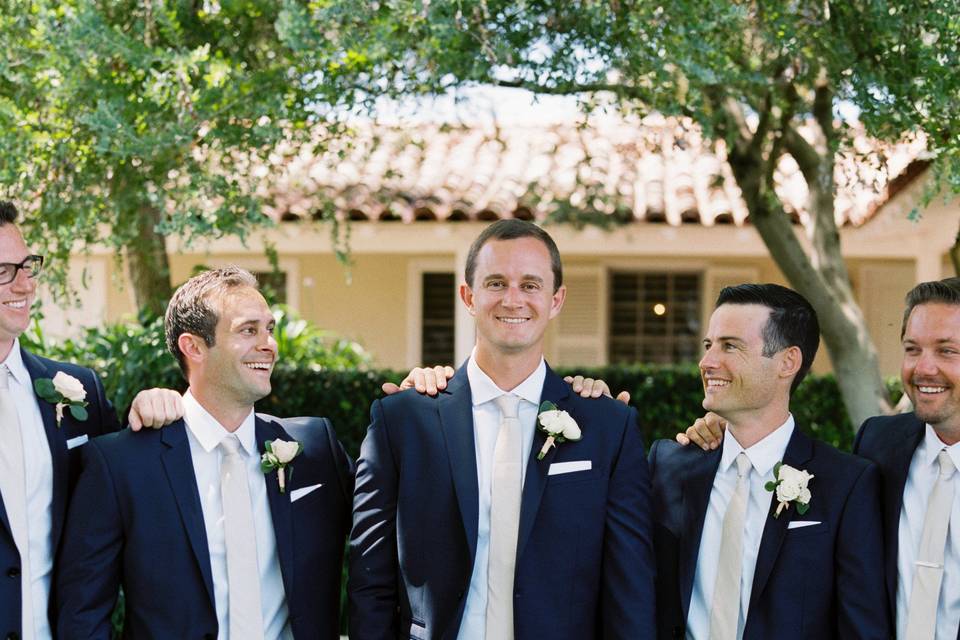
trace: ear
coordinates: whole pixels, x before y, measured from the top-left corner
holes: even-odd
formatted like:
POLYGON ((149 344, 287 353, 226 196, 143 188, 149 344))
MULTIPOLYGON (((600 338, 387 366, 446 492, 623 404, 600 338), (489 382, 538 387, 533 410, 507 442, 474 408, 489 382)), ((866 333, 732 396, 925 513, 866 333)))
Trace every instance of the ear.
POLYGON ((468 284, 464 283, 459 286, 459 296, 471 315, 475 315, 474 298, 471 287, 468 284))
POLYGON ((204 361, 208 350, 206 343, 201 337, 188 333, 183 333, 178 338, 177 342, 180 350, 189 365, 200 363, 204 361))
POLYGON ((558 315, 565 301, 566 289, 565 285, 561 285, 553 295, 551 302, 551 307, 549 316, 550 320, 558 315))
POLYGON ((803 358, 801 350, 798 346, 791 346, 781 352, 781 356, 779 368, 779 373, 782 378, 792 378, 797 374, 803 363, 803 358))

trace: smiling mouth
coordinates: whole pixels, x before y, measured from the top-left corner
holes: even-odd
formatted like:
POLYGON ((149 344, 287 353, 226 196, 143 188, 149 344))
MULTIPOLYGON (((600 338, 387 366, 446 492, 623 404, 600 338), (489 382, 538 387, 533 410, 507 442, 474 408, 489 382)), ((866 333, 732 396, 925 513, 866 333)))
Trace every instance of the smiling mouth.
POLYGON ((247 363, 243 363, 245 367, 255 370, 268 371, 272 368, 272 363, 268 362, 251 362, 247 363))
POLYGON ((705 381, 707 390, 710 390, 722 388, 726 387, 730 385, 730 381, 726 380, 716 379, 706 379, 705 381))
POLYGON ((920 384, 914 384, 913 386, 922 394, 932 394, 930 395, 941 393, 947 391, 948 387, 940 385, 920 384))
POLYGON ((27 303, 25 299, 20 299, 22 300, 8 301, 3 303, 4 306, 10 308, 18 310, 26 308, 27 303))
POLYGON ((498 321, 508 324, 517 325, 522 324, 530 320, 530 318, 504 317, 497 317, 498 321))

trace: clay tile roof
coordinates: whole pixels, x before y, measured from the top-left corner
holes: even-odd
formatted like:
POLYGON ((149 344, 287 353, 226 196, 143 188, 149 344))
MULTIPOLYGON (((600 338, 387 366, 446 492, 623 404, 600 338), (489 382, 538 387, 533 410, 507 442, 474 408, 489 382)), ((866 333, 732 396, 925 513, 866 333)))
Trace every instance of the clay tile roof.
MULTIPOLYGON (((280 220, 311 217, 326 199, 347 219, 405 222, 487 220, 509 217, 539 220, 562 207, 617 216, 618 220, 654 222, 678 226, 685 224, 746 224, 749 215, 725 157, 723 141, 711 144, 690 121, 653 116, 640 120, 605 116, 566 124, 491 126, 465 126, 433 123, 381 125, 367 121, 352 124, 352 134, 333 140, 319 156, 305 150, 290 154, 270 167, 270 186, 265 193, 271 215, 280 220)), ((858 135, 836 169, 836 216, 838 224, 860 225, 926 167, 923 139, 885 147, 858 135)), ((784 156, 775 173, 778 192, 794 222, 806 223, 806 185, 793 159, 784 156)))

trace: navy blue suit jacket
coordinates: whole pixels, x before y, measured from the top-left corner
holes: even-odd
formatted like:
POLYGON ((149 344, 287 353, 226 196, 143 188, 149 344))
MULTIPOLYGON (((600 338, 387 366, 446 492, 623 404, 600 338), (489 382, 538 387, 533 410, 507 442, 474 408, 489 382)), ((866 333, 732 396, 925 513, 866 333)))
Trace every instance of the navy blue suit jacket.
MULTIPOLYGON (((71 491, 79 471, 79 448, 68 450, 67 442, 85 435, 91 437, 117 430, 119 426, 114 409, 105 397, 101 380, 92 370, 39 357, 21 349, 22 358, 32 380, 40 378, 52 378, 61 371, 78 379, 85 387, 88 415, 87 421, 77 421, 68 411, 64 413, 60 427, 56 422, 54 405, 38 397, 37 401, 52 458, 53 476, 51 548, 56 551, 60 540, 71 491)), ((22 636, 21 613, 22 602, 20 570, 21 557, 13 539, 6 511, 0 496, 0 638, 12 635, 22 636)))
MULTIPOLYGON (((587 640, 594 638, 646 639, 654 636, 653 554, 649 508, 649 477, 635 411, 609 398, 585 400, 571 393, 569 386, 548 369, 542 397, 569 412, 582 429, 582 440, 553 447, 543 460, 535 459, 546 438, 538 431, 534 439, 524 483, 518 536, 514 602, 516 639, 587 640), (551 463, 591 460, 591 470, 547 476, 551 463)), ((436 399, 409 391, 373 402, 372 419, 358 462, 350 556, 350 633, 353 640, 398 638, 453 639, 458 633, 474 562, 478 531, 479 504, 471 393, 465 368, 461 368, 436 399)))
MULTIPOLYGON (((771 499, 771 514, 765 524, 759 549, 743 640, 858 638, 884 640, 891 636, 887 605, 884 593, 879 474, 875 465, 805 436, 797 426, 788 445, 782 462, 815 475, 809 486, 812 496, 808 513, 799 517, 793 505, 778 518, 771 516, 778 503, 771 499), (821 521, 819 525, 787 529, 792 520, 821 521)), ((658 638, 684 638, 705 515, 723 449, 706 452, 695 446, 683 447, 672 441, 656 441, 650 452, 657 561, 658 638)))
MULTIPOLYGON (((165 639, 216 638, 218 630, 211 570, 202 510, 185 425, 182 419, 159 430, 136 433, 126 431, 96 439, 84 448, 84 467, 69 511, 60 561, 56 573, 57 638, 110 638, 109 618, 122 583, 126 599, 125 637, 165 639)), ((261 453, 267 439, 299 440, 305 448, 292 464, 294 470, 285 494, 280 493, 276 473, 264 474, 293 635, 299 639, 338 638, 342 554, 348 526, 353 467, 326 419, 298 418, 284 420, 257 414, 256 437, 261 453), (291 503, 291 491, 321 483, 320 488, 291 503)))

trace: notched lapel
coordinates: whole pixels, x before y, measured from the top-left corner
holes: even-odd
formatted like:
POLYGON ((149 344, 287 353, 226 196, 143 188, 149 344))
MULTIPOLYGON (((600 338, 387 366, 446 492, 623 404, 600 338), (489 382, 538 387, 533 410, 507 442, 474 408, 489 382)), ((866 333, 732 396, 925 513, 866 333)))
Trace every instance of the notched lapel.
MULTIPOLYGON (((899 547, 898 543, 899 523, 905 485, 914 453, 924 437, 925 427, 923 422, 911 414, 913 418, 910 424, 901 433, 894 436, 895 440, 889 448, 889 461, 884 465, 883 504, 886 586, 888 601, 891 611, 896 611, 896 589, 898 553, 899 547)), ((960 630, 957 638, 960 640, 960 630)))
POLYGON ((722 447, 696 456, 683 476, 682 495, 683 520, 680 533, 679 584, 681 591, 680 596, 685 620, 688 614, 703 527, 715 476, 722 456, 722 447))
MULTIPOLYGON (((264 474, 267 496, 270 507, 282 577, 288 602, 290 602, 293 591, 295 564, 293 558, 293 529, 289 478, 287 484, 287 491, 281 494, 276 470, 264 474)), ((256 416, 255 423, 256 437, 258 449, 261 455, 266 451, 264 443, 268 440, 280 439, 289 441, 294 440, 279 424, 266 421, 256 416)), ((291 464, 295 469, 296 459, 291 464)))
POLYGON ((479 504, 479 493, 473 421, 472 397, 464 364, 447 386, 447 392, 440 395, 437 402, 440 421, 450 465, 450 471, 456 494, 472 562, 475 558, 478 532, 479 504))
POLYGON ((186 426, 182 419, 162 428, 161 433, 161 441, 166 447, 160 456, 171 490, 174 495, 194 555, 202 574, 209 598, 210 607, 215 607, 215 603, 208 543, 193 464, 186 432, 186 426))
MULTIPOLYGON (((789 523, 797 513, 794 504, 777 518, 774 514, 777 507, 777 499, 773 495, 767 519, 764 526, 757 558, 749 607, 754 607, 767 583, 785 537, 789 523)), ((783 458, 783 463, 801 470, 813 455, 813 444, 809 437, 801 432, 799 426, 795 426, 783 458)))

